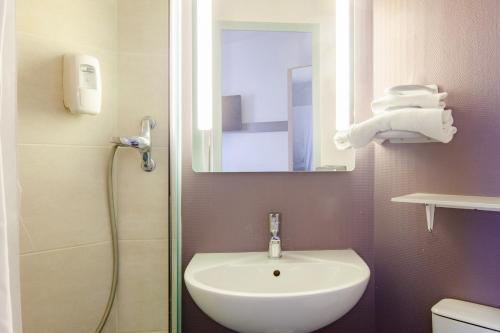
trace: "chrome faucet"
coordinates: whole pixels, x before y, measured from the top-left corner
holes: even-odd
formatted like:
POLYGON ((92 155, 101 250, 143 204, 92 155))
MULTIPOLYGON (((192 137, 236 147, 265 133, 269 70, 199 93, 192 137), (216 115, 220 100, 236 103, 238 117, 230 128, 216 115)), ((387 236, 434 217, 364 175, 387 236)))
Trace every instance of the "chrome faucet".
POLYGON ((269 244, 269 248, 268 255, 270 259, 278 259, 282 257, 281 250, 281 240, 279 236, 280 216, 282 215, 279 213, 269 213, 268 216, 270 232, 272 236, 269 244))
POLYGON ((156 127, 156 122, 149 116, 142 119, 141 124, 141 132, 140 136, 130 137, 113 137, 112 142, 121 147, 128 147, 133 148, 138 150, 141 155, 142 161, 142 169, 147 172, 153 171, 155 167, 155 163, 151 156, 151 151, 152 145, 150 131, 156 127))

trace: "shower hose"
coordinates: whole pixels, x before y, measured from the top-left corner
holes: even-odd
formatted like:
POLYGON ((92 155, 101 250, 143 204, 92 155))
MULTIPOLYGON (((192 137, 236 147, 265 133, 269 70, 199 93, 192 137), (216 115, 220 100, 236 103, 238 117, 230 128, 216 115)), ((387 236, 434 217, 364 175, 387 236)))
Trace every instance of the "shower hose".
POLYGON ((114 161, 118 146, 114 145, 112 150, 108 166, 107 179, 107 194, 109 214, 110 229, 111 233, 112 253, 112 259, 113 263, 112 272, 112 282, 106 306, 99 323, 94 333, 101 333, 108 319, 115 300, 118 282, 119 256, 118 238, 114 194, 114 184, 113 180, 114 174, 114 161))

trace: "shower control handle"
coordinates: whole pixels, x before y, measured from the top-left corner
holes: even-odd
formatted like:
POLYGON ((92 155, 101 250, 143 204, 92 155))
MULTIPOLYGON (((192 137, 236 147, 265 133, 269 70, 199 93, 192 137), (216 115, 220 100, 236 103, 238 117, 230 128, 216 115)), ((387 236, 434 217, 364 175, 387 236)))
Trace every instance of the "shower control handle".
POLYGON ((136 149, 140 151, 142 162, 141 160, 142 169, 147 172, 152 172, 155 168, 155 163, 151 156, 152 145, 151 136, 151 130, 155 128, 157 122, 151 117, 147 116, 142 119, 141 124, 141 132, 140 136, 128 137, 114 137, 111 141, 121 147, 127 147, 136 149))

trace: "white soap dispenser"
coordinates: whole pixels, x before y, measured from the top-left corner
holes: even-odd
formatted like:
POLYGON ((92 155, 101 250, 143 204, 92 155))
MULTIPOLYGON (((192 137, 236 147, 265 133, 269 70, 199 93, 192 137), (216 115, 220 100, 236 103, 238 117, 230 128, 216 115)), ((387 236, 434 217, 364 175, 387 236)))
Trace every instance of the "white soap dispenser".
POLYGON ((101 71, 99 62, 97 58, 87 55, 66 54, 63 59, 63 77, 64 99, 64 105, 72 114, 86 114, 95 115, 100 114, 102 102, 102 92, 101 71))

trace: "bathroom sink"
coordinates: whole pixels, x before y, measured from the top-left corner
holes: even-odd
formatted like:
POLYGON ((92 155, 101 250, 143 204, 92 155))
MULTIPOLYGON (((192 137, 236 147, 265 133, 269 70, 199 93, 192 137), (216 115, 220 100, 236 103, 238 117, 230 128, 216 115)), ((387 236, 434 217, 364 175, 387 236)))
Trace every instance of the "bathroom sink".
POLYGON ((368 266, 354 250, 328 250, 326 251, 310 251, 284 252, 281 259, 269 259, 267 252, 257 253, 218 253, 196 254, 189 263, 184 275, 186 286, 195 303, 213 320, 226 327, 241 333, 294 333, 311 332, 330 324, 344 315, 358 302, 366 288, 370 273, 368 266))

